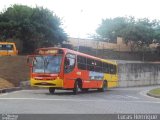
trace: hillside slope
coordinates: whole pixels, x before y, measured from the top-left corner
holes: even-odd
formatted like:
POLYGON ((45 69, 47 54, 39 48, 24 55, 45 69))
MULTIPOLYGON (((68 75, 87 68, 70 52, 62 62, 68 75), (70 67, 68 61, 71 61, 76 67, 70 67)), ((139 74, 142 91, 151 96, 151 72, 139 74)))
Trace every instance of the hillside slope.
POLYGON ((29 79, 29 68, 26 64, 26 56, 6 56, 4 57, 0 57, 0 78, 7 80, 15 86, 19 86, 20 85, 20 81, 30 80, 29 79))
POLYGON ((15 87, 14 86, 14 85, 8 81, 4 79, 0 78, 0 89, 9 88, 15 87))

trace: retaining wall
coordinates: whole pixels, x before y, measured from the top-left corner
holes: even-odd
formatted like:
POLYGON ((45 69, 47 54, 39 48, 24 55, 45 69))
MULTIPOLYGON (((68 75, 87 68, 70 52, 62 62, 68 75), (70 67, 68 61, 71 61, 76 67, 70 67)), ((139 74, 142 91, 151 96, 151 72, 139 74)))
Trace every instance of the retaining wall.
POLYGON ((137 86, 154 85, 160 84, 160 64, 158 63, 119 63, 118 67, 119 81, 119 87, 124 87, 137 86))

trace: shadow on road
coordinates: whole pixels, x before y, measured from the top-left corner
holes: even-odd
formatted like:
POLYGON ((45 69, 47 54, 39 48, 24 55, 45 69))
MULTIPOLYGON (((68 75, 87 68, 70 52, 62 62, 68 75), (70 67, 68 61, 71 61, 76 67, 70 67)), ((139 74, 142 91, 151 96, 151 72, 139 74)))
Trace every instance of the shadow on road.
MULTIPOLYGON (((104 92, 100 92, 96 90, 90 90, 86 92, 85 91, 81 91, 77 94, 80 95, 93 94, 99 93, 97 94, 102 94, 106 92, 110 92, 112 90, 107 90, 104 92)), ((64 92, 60 91, 56 92, 56 90, 54 94, 46 93, 44 94, 49 95, 60 95, 58 96, 67 95, 71 95, 75 96, 72 91, 62 91, 64 92)))

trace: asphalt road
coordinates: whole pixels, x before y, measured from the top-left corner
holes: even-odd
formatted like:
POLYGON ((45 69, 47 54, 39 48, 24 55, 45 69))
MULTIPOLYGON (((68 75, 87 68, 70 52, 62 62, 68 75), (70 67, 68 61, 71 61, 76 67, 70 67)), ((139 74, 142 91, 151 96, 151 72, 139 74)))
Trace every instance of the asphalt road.
POLYGON ((156 113, 160 113, 160 99, 156 98, 148 97, 145 93, 150 89, 158 87, 159 86, 153 86, 151 87, 144 87, 122 88, 113 88, 106 91, 102 93, 95 90, 90 90, 89 92, 85 93, 81 93, 77 95, 73 95, 71 91, 57 90, 55 94, 54 95, 48 94, 48 90, 44 89, 32 90, 23 90, 4 94, 0 94, 0 113, 2 114, 6 113, 13 114, 23 114, 21 113, 28 114, 63 114, 67 113, 72 114, 96 114, 124 113, 156 113))

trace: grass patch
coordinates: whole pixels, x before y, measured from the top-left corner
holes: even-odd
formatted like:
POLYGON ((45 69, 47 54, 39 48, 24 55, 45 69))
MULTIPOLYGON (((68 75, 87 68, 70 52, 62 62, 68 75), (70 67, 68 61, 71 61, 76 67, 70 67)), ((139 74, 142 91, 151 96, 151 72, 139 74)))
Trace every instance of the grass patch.
POLYGON ((160 88, 155 88, 157 89, 153 89, 148 92, 149 95, 157 97, 160 97, 160 88))

